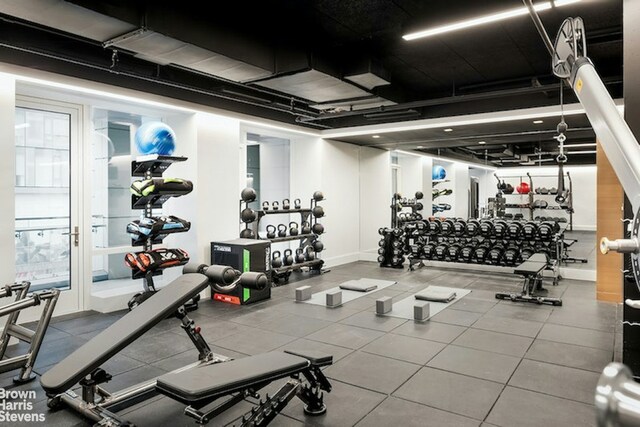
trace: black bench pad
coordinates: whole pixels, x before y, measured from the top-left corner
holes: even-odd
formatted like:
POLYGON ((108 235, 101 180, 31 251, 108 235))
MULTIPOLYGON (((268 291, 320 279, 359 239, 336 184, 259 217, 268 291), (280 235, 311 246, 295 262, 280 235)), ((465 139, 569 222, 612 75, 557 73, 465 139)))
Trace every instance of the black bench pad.
POLYGON ((185 303, 205 289, 209 284, 207 276, 196 273, 182 275, 156 293, 143 303, 117 321, 53 367, 42 376, 40 382, 46 393, 50 395, 64 393, 84 377, 89 374, 161 321, 178 310, 185 303))
POLYGON ((161 376, 157 379, 156 388, 160 393, 164 394, 177 401, 189 405, 212 401, 218 398, 247 388, 251 386, 280 379, 302 371, 310 366, 310 361, 306 358, 278 351, 256 355, 224 362, 198 366, 189 370, 176 373, 169 373, 161 376))
POLYGON ((333 363, 333 355, 327 355, 323 353, 315 351, 311 351, 285 350, 285 354, 286 353, 302 357, 309 360, 313 366, 320 367, 330 365, 333 363))
POLYGON ((546 266, 546 263, 542 263, 529 261, 525 261, 525 262, 519 265, 514 271, 515 274, 526 275, 526 276, 539 274, 546 266))

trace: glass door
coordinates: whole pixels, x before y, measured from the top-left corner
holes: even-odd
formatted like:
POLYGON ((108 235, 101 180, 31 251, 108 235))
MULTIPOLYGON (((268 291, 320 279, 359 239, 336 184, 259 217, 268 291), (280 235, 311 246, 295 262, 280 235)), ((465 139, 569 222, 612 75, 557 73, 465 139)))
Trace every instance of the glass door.
POLYGON ((80 107, 76 108, 64 104, 48 103, 38 100, 18 97, 16 103, 15 122, 15 233, 16 281, 30 281, 32 291, 57 287, 63 291, 57 305, 56 314, 82 310, 82 292, 79 256, 81 248, 80 222, 78 199, 79 193, 80 147, 78 143, 80 107))

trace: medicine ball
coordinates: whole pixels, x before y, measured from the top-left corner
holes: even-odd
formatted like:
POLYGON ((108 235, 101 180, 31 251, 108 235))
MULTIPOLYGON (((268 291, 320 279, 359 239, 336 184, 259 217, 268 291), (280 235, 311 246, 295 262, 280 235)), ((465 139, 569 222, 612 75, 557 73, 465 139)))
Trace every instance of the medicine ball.
POLYGON ((527 194, 530 192, 530 188, 529 184, 525 182, 522 182, 517 186, 516 191, 520 194, 527 194))
POLYGON ((257 196, 255 189, 249 187, 244 189, 243 189, 241 193, 241 198, 243 201, 248 203, 256 200, 257 196))
POLYGON ((417 191, 415 194, 415 199, 418 200, 423 199, 424 196, 422 192, 421 191, 417 191))
POLYGON ((502 191, 506 194, 513 194, 514 190, 514 187, 512 185, 507 183, 505 187, 502 191))
POLYGON ((139 127, 135 135, 134 139, 136 147, 139 153, 143 155, 155 154, 162 155, 171 155, 175 151, 176 143, 176 137, 174 131, 167 125, 161 122, 147 122, 139 127))
POLYGON ((313 199, 316 201, 320 201, 324 200, 324 196, 322 192, 321 191, 317 191, 313 193, 313 199))
POLYGON ((432 179, 435 180, 442 180, 446 178, 446 171, 443 166, 438 165, 434 165, 432 171, 432 179))

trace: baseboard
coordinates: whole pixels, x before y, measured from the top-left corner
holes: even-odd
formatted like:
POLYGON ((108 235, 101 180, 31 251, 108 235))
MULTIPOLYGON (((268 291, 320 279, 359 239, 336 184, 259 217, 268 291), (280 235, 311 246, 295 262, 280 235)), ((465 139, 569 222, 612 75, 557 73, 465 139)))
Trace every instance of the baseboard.
POLYGON ((359 260, 361 261, 378 262, 377 259, 379 255, 375 252, 371 253, 372 252, 360 252, 359 255, 359 260))
POLYGON ((560 267, 559 272, 562 277, 566 279, 578 280, 589 281, 596 281, 596 270, 579 269, 575 268, 567 267, 560 267))
POLYGON ((574 223, 573 227, 573 231, 596 231, 597 229, 598 228, 594 225, 575 225, 574 223))

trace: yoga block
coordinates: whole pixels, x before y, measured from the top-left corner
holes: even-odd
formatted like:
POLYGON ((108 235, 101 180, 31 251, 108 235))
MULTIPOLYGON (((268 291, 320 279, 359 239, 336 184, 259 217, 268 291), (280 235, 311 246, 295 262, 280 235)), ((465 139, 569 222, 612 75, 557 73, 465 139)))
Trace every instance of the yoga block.
POLYGON ((312 296, 312 291, 310 286, 303 286, 295 289, 295 293, 296 301, 300 301, 298 302, 309 300, 312 296))
POLYGON ((342 305, 342 291, 337 290, 339 291, 331 291, 326 293, 326 306, 329 307, 337 307, 341 305, 342 305))
POLYGON ((430 314, 429 302, 423 301, 419 301, 421 302, 416 302, 414 305, 414 320, 419 321, 424 321, 428 319, 430 314))
POLYGON ((392 302, 392 297, 385 296, 376 300, 376 313, 379 314, 385 314, 391 311, 392 310, 393 300, 392 302))

